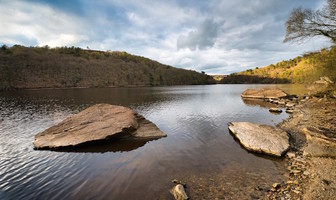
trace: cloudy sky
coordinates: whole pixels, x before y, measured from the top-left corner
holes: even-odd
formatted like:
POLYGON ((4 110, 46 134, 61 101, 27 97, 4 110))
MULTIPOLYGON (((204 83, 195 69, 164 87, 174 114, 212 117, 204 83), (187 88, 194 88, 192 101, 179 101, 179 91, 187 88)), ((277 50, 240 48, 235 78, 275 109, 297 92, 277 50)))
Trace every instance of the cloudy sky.
POLYGON ((319 50, 330 45, 329 41, 322 38, 314 38, 301 44, 295 43, 282 43, 285 32, 285 22, 293 8, 299 7, 317 9, 323 6, 324 0, 154 0, 29 0, 0 0, 0 43, 9 45, 18 44, 29 46, 77 46, 90 49, 127 51, 132 54, 141 55, 172 66, 200 71, 204 71, 209 74, 227 74, 251 68, 260 67, 286 59, 293 58, 306 52, 319 50))

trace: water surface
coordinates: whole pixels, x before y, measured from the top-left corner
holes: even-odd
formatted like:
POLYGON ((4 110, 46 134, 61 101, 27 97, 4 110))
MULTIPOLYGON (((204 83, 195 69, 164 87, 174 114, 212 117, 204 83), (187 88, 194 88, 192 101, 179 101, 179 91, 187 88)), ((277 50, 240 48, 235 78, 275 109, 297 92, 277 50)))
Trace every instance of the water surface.
MULTIPOLYGON (((0 199, 172 199, 169 190, 172 186, 171 180, 176 178, 187 182, 190 195, 195 198, 209 198, 209 193, 213 197, 237 197, 236 190, 243 196, 248 196, 248 191, 257 184, 268 184, 281 178, 284 170, 282 160, 249 153, 243 149, 228 131, 227 123, 233 121, 247 121, 272 125, 276 125, 288 116, 285 112, 277 116, 257 104, 244 103, 240 95, 245 88, 265 87, 261 85, 211 85, 209 86, 186 86, 143 88, 62 89, 30 90, 0 93, 0 199), (68 116, 96 103, 108 103, 131 107, 156 124, 168 137, 148 142, 135 142, 113 143, 96 148, 90 148, 77 152, 35 151, 32 146, 34 135, 59 122, 68 116)), ((291 88, 285 84, 284 88, 291 88)))

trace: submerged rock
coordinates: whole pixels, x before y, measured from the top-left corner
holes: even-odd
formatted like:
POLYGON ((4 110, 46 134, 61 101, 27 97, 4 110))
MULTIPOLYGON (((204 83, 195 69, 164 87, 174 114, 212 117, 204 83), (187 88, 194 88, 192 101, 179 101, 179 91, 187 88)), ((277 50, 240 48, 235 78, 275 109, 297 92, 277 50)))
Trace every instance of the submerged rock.
POLYGON ((278 128, 267 125, 254 124, 249 122, 230 122, 229 125, 229 129, 233 134, 246 149, 251 151, 281 157, 289 148, 289 138, 286 132, 278 128))
POLYGON ((73 147, 89 143, 112 139, 117 139, 130 137, 131 138, 141 138, 145 139, 154 138, 158 138, 166 136, 156 125, 145 119, 145 118, 129 108, 106 104, 98 104, 88 108, 77 114, 70 116, 60 123, 47 129, 44 131, 35 135, 34 148, 37 149, 52 149, 68 147, 73 147))
POLYGON ((273 107, 269 109, 270 112, 281 113, 282 112, 281 108, 273 107))
POLYGON ((188 198, 188 197, 184 189, 184 186, 181 184, 177 184, 177 185, 173 187, 170 191, 173 196, 174 196, 175 200, 187 200, 188 198))
POLYGON ((241 96, 244 98, 255 98, 264 99, 268 99, 272 98, 273 99, 278 98, 282 98, 287 96, 287 94, 285 92, 278 88, 263 88, 259 89, 248 89, 243 92, 241 96))

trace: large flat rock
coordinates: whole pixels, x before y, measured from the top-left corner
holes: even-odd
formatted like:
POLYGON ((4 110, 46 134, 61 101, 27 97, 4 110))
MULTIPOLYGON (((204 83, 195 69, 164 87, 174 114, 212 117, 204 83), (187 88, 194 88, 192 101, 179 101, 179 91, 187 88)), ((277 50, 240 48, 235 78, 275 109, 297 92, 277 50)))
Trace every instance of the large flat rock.
POLYGON ((70 116, 60 123, 47 129, 44 131, 35 135, 34 148, 37 149, 50 149, 66 147, 72 147, 104 140, 124 138, 135 138, 152 139, 166 136, 156 125, 149 121, 139 114, 129 108, 106 104, 98 104, 88 108, 77 114, 70 116))
POLYGON ((285 154, 289 147, 289 138, 286 132, 278 128, 266 125, 255 124, 248 122, 230 122, 229 125, 229 129, 233 134, 246 149, 251 151, 280 157, 285 154))
POLYGON ((282 98, 287 96, 287 94, 285 92, 278 88, 262 88, 260 89, 248 89, 243 92, 241 96, 244 98, 254 98, 261 99, 278 98, 282 98))

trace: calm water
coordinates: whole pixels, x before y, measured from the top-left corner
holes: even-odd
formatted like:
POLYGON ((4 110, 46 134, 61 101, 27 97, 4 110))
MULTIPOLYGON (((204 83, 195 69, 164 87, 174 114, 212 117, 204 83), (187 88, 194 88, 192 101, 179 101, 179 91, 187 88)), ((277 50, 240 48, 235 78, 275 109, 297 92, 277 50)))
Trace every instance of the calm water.
MULTIPOLYGON (((63 90, 32 90, 0 93, 0 199, 161 199, 172 199, 168 190, 172 187, 171 180, 177 178, 187 182, 189 195, 197 197, 196 187, 197 183, 201 186, 201 180, 211 177, 220 184, 228 184, 241 180, 231 188, 245 189, 247 182, 251 185, 257 181, 271 181, 282 174, 282 160, 276 160, 247 152, 236 142, 228 130, 227 123, 231 121, 247 121, 275 125, 287 117, 285 113, 278 115, 271 114, 268 110, 252 102, 243 102, 239 95, 247 88, 258 87, 262 85, 212 85, 210 86, 189 86, 146 88, 69 89, 63 90), (144 143, 138 142, 106 145, 99 148, 85 149, 79 152, 58 152, 33 150, 34 135, 59 122, 68 116, 96 103, 107 103, 128 106, 134 109, 156 124, 168 137, 144 143)), ((291 87, 286 84, 285 89, 292 91, 291 87)))

